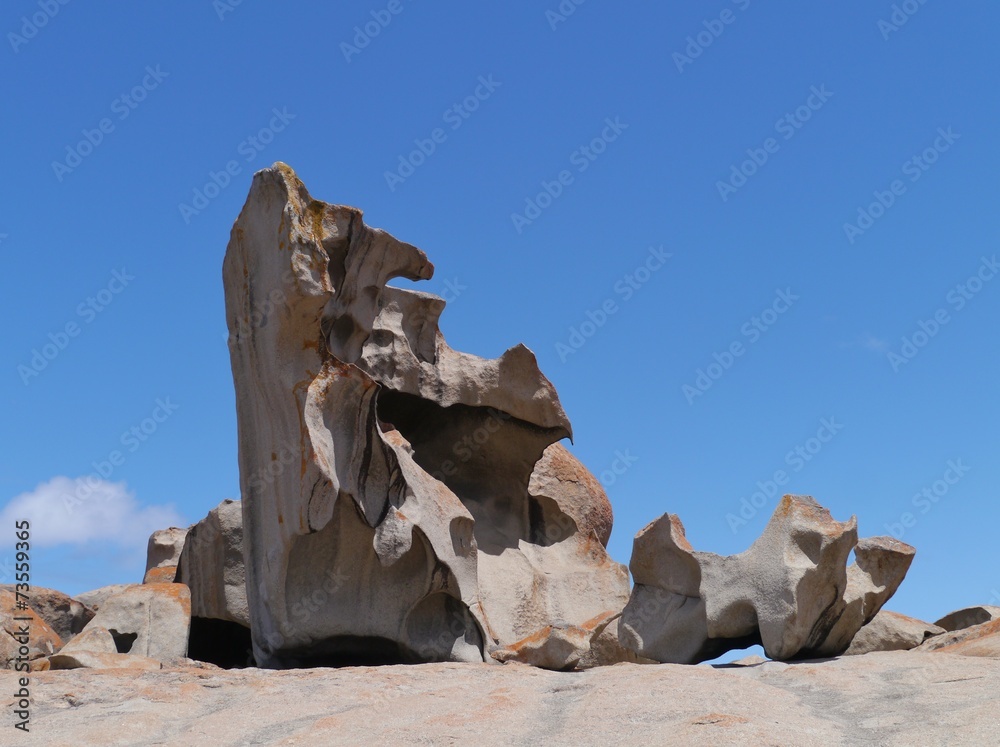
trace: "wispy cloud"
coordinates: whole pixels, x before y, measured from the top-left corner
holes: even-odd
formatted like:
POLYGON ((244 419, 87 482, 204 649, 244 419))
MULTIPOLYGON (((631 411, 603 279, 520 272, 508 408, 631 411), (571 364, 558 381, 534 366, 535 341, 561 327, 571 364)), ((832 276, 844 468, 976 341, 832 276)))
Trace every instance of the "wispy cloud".
MULTIPOLYGON (((100 542, 108 548, 132 552, 145 548, 150 534, 157 529, 187 525, 171 505, 143 506, 123 482, 113 483, 91 477, 73 479, 59 475, 32 490, 14 497, 0 511, 0 526, 13 527, 16 520, 30 520, 32 544, 43 548, 60 545, 79 546, 100 542)), ((0 539, 0 544, 8 543, 0 539)))

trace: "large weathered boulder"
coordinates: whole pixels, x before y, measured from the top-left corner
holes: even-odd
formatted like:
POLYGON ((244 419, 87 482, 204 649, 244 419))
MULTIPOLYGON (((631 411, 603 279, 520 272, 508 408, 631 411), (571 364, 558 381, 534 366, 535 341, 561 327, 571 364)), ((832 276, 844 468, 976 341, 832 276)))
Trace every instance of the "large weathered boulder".
POLYGON ((978 605, 950 612, 934 624, 946 631, 955 631, 979 625, 1000 619, 1000 607, 988 605, 978 605))
MULTIPOLYGON (((42 587, 31 586, 29 595, 29 605, 58 635, 65 644, 79 633, 94 616, 95 611, 82 602, 59 591, 42 587)), ((0 589, 13 592, 16 588, 11 585, 3 585, 0 589)))
POLYGON ((186 584, 191 589, 191 613, 193 617, 230 621, 249 628, 250 622, 246 590, 243 550, 243 523, 241 502, 227 499, 210 511, 205 518, 190 528, 178 564, 177 582, 186 584))
POLYGON ((570 425, 551 383, 540 373, 534 355, 520 344, 492 361, 451 350, 437 327, 445 302, 436 296, 386 285, 391 278, 430 279, 434 268, 421 251, 363 223, 360 210, 315 201, 288 166, 280 163, 255 175, 246 205, 233 228, 224 266, 229 341, 237 397, 248 604, 257 663, 273 667, 300 662, 490 660, 490 653, 537 634, 578 626, 600 615, 619 611, 628 597, 627 573, 604 549, 611 518, 606 499, 594 481, 577 486, 582 465, 554 449, 532 478, 547 449, 570 434, 570 425))
POLYGON ((678 516, 665 515, 640 531, 635 539, 631 565, 635 585, 620 622, 621 642, 640 656, 671 663, 695 663, 716 657, 729 650, 761 644, 770 658, 780 660, 821 656, 844 650, 857 631, 897 588, 909 564, 912 548, 881 537, 861 544, 857 565, 848 573, 846 562, 857 542, 856 519, 838 523, 811 497, 785 495, 759 539, 746 552, 728 557, 692 550, 678 516))
POLYGON ((132 585, 106 599, 95 616, 83 631, 60 652, 67 655, 81 652, 129 654, 148 657, 162 661, 186 656, 191 617, 191 605, 190 592, 185 585, 176 583, 132 585))
MULTIPOLYGON (((0 590, 0 669, 17 669, 19 663, 25 664, 48 656, 60 650, 63 642, 57 633, 28 605, 21 609, 15 591, 0 590)), ((30 602, 30 591, 27 598, 30 602)))
POLYGON ((917 619, 883 609, 868 623, 858 631, 844 655, 857 655, 875 652, 906 650, 915 648, 930 638, 945 632, 942 628, 917 619))

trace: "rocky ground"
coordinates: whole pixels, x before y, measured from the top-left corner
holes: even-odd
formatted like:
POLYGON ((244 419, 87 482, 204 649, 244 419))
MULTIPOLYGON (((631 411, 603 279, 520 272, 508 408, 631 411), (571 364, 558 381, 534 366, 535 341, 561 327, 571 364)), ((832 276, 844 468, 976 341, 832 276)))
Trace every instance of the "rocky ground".
POLYGON ((278 671, 180 668, 157 671, 82 669, 33 673, 30 736, 13 729, 10 705, 16 682, 14 672, 0 673, 7 725, 0 729, 0 744, 91 745, 453 745, 551 745, 612 744, 802 746, 829 745, 994 745, 1000 743, 1000 659, 913 652, 880 653, 793 664, 766 662, 750 666, 619 665, 576 673, 558 673, 520 665, 441 664, 278 671))

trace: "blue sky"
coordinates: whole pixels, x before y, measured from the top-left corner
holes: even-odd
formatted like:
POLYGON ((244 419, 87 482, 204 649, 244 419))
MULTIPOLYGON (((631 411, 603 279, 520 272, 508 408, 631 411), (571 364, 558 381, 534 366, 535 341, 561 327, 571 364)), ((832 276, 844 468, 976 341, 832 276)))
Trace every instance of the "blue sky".
POLYGON ((34 582, 72 592, 141 578, 147 532, 171 522, 195 522, 225 497, 239 497, 234 399, 225 335, 221 265, 229 233, 255 171, 281 159, 295 168, 316 198, 363 207, 368 222, 426 250, 438 272, 424 287, 450 300, 441 325, 452 347, 492 358, 521 340, 536 352, 575 426, 575 454, 605 482, 617 516, 610 553, 627 563, 634 533, 663 512, 679 513, 696 549, 741 552, 759 535, 782 492, 811 493, 841 521, 856 513, 863 536, 895 532, 918 548, 916 562, 890 608, 931 620, 958 606, 999 600, 997 488, 1000 484, 997 325, 1000 307, 998 187, 996 7, 980 2, 845 2, 827 6, 754 0, 634 4, 541 2, 423 3, 414 0, 291 4, 200 0, 134 4, 17 0, 3 6, 4 168, 0 191, 2 429, 0 435, 0 560, 9 557, 15 517, 35 515, 34 582), (76 486, 91 475, 93 494, 76 486), (83 498, 68 511, 65 494, 83 498))

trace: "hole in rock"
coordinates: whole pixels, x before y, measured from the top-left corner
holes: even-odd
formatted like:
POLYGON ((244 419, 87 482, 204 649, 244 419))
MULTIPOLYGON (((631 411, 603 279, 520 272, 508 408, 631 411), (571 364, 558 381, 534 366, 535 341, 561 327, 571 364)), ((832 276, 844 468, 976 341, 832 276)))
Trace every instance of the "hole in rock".
POLYGON ((455 493, 473 516, 475 523, 473 531, 479 550, 491 554, 500 554, 505 549, 517 547, 520 541, 547 546, 566 539, 577 531, 576 523, 550 499, 530 497, 528 490, 530 475, 545 448, 565 435, 561 428, 540 428, 496 409, 455 404, 446 408, 420 397, 383 388, 378 395, 377 410, 380 421, 391 424, 411 443, 417 464, 455 493))
POLYGON ((702 663, 703 665, 707 665, 715 667, 740 666, 752 665, 751 661, 741 664, 734 664, 734 662, 739 662, 754 657, 758 657, 763 660, 770 661, 761 645, 754 645, 746 648, 736 649, 728 651, 716 658, 702 663))
POLYGON ((138 636, 136 633, 120 633, 114 629, 109 630, 116 645, 117 652, 121 654, 126 654, 130 652, 138 636))
POLYGON ((192 617, 191 622, 188 652, 188 658, 213 664, 228 669, 250 667, 255 666, 252 650, 251 634, 249 629, 238 623, 222 620, 198 617, 192 617))

